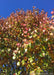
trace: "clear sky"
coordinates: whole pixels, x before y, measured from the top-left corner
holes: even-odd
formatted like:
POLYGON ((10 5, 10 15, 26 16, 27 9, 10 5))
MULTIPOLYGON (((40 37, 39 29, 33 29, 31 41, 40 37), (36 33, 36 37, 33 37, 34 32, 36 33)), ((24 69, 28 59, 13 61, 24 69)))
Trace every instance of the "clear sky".
POLYGON ((0 16, 5 17, 5 18, 11 14, 11 12, 15 11, 15 9, 20 8, 21 9, 22 8, 26 11, 28 9, 32 10, 32 6, 37 6, 35 7, 41 9, 39 10, 44 9, 47 13, 48 11, 48 13, 50 17, 50 12, 53 8, 54 10, 54 0, 0 0, 0 16))

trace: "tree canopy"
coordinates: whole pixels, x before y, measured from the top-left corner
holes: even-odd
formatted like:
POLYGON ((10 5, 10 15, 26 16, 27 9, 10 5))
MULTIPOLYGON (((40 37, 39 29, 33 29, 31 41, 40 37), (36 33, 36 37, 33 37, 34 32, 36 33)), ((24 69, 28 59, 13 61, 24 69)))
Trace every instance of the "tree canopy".
POLYGON ((10 16, 6 18, 1 18, 0 21, 0 61, 1 75, 3 74, 4 75, 26 75, 32 72, 33 70, 36 73, 52 73, 54 69, 53 65, 54 66, 53 62, 54 64, 54 18, 53 20, 54 16, 54 11, 51 12, 52 16, 53 17, 48 17, 47 11, 46 13, 43 9, 40 13, 39 10, 40 9, 35 9, 35 7, 33 7, 33 11, 29 10, 26 11, 26 12, 22 9, 23 10, 18 9, 15 14, 13 11, 10 16))

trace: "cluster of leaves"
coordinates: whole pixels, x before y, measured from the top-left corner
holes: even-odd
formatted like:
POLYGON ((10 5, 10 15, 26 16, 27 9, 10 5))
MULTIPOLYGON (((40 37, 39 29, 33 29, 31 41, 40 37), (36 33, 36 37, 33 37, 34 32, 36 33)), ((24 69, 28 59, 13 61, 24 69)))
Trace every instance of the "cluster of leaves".
POLYGON ((36 73, 39 72, 37 73, 44 72, 42 73, 47 72, 53 72, 54 68, 53 69, 54 63, 53 65, 54 61, 54 36, 53 37, 54 31, 54 20, 52 15, 52 18, 51 18, 47 16, 47 12, 45 13, 43 9, 39 14, 39 10, 34 8, 33 6, 33 11, 29 10, 26 11, 26 12, 23 10, 19 10, 15 12, 17 13, 12 12, 9 18, 8 16, 6 19, 0 19, 0 68, 2 69, 2 73, 9 75, 10 75, 10 72, 13 75, 28 75, 26 74, 32 72, 30 71, 35 71, 36 73))

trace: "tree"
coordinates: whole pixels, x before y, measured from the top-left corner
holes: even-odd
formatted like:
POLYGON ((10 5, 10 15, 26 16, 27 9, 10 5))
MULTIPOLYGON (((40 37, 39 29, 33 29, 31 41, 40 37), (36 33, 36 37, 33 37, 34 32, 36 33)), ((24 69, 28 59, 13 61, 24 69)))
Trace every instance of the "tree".
POLYGON ((39 10, 34 8, 33 6, 33 11, 29 10, 28 9, 26 13, 24 10, 21 10, 15 12, 17 13, 12 12, 9 18, 8 16, 6 19, 1 19, 0 24, 0 66, 2 70, 1 75, 5 73, 5 75, 10 75, 10 74, 14 75, 18 75, 23 74, 21 75, 26 75, 32 71, 35 71, 35 73, 43 73, 47 72, 48 73, 53 72, 54 69, 53 65, 54 67, 53 62, 54 64, 54 50, 53 52, 54 47, 53 42, 54 44, 54 35, 53 37, 54 33, 54 24, 53 20, 54 22, 53 16, 50 20, 50 17, 47 16, 47 12, 45 13, 43 9, 39 14, 39 10))

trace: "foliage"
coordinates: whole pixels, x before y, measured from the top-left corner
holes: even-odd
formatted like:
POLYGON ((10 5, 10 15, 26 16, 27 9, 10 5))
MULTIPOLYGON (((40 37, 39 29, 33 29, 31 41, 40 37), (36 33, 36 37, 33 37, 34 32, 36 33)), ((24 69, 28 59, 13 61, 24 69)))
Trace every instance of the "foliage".
MULTIPOLYGON (((33 11, 29 10, 26 11, 26 12, 23 10, 17 10, 16 13, 12 12, 9 18, 8 16, 6 19, 2 18, 0 20, 0 67, 2 71, 1 70, 1 75, 3 75, 4 72, 4 75, 21 75, 19 74, 24 75, 26 75, 32 71, 35 71, 37 73, 42 73, 49 72, 47 73, 53 72, 54 68, 53 65, 54 67, 54 49, 53 51, 54 47, 54 35, 53 37, 54 33, 54 21, 53 17, 51 18, 47 16, 47 12, 45 13, 43 9, 40 13, 38 9, 35 9, 33 6, 33 11)), ((54 17, 54 13, 51 12, 52 15, 53 13, 52 17, 53 15, 54 17)))

